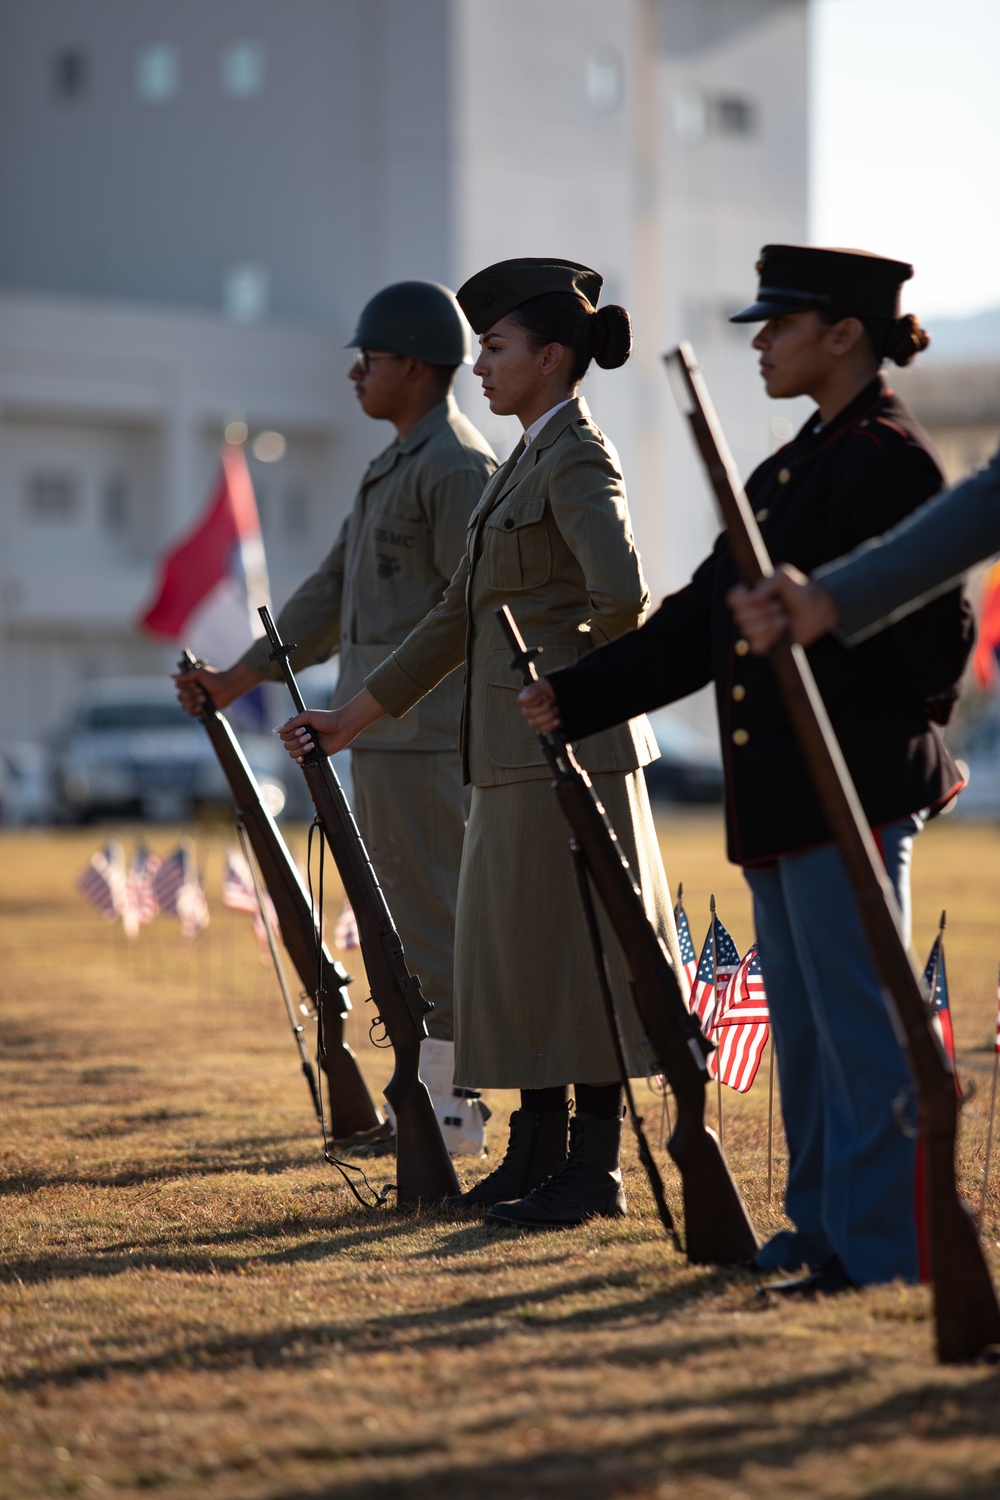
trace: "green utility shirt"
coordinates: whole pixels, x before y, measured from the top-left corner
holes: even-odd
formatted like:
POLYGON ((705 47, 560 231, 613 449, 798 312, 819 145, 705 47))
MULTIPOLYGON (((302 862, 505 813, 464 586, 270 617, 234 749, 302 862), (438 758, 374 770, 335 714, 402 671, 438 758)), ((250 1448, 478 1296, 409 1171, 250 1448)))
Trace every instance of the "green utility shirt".
MULTIPOLYGON (((281 636, 298 644, 290 660, 297 670, 325 660, 340 649, 340 674, 332 705, 339 708, 364 687, 364 681, 439 601, 464 553, 469 518, 498 462, 488 445, 450 396, 427 414, 403 440, 394 442, 371 462, 334 546, 318 568, 295 592, 277 617, 281 636)), ((404 719, 383 718, 364 731, 356 745, 369 749, 447 750, 457 747, 464 675, 459 671, 448 676, 404 719)), ((261 638, 240 659, 259 676, 278 681, 281 672, 268 658, 269 642, 261 638)))

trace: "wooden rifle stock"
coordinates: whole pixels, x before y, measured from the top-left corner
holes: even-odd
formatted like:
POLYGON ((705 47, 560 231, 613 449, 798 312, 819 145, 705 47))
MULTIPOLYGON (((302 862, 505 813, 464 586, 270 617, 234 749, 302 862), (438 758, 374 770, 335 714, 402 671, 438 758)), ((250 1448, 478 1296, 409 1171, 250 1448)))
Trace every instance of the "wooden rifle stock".
MULTIPOLYGON (((924 1152, 926 1242, 929 1250, 938 1358, 948 1363, 973 1359, 1000 1340, 1000 1311, 973 1218, 958 1197, 955 1169, 958 1100, 953 1072, 934 1031, 917 972, 902 939, 902 923, 895 895, 883 865, 804 651, 785 636, 768 653, 787 712, 852 885, 874 965, 917 1087, 924 1152)), ((774 573, 771 561, 690 345, 683 344, 664 358, 679 405, 689 420, 727 528, 731 550, 742 580, 750 586, 774 573)))
MULTIPOLYGON (((675 1096, 678 1118, 667 1148, 682 1177, 687 1258, 694 1263, 726 1265, 750 1261, 760 1244, 745 1206, 730 1173, 716 1134, 705 1125, 706 1058, 713 1047, 688 1009, 669 956, 647 913, 625 853, 585 770, 578 763, 571 748, 560 736, 538 735, 554 776, 553 787, 626 960, 636 1008, 658 1065, 675 1096)), ((520 670, 526 683, 539 680, 533 659, 541 649, 526 647, 509 609, 505 606, 496 612, 513 650, 512 666, 520 670)))
MULTIPOLYGON (((275 822, 261 801, 260 789, 227 719, 215 708, 206 692, 206 705, 199 717, 205 728, 230 787, 239 822, 245 830, 267 890, 274 905, 283 942, 304 988, 319 1012, 321 1047, 319 1063, 327 1078, 331 1129, 334 1139, 342 1141, 376 1131, 383 1122, 361 1074, 356 1058, 344 1039, 343 1022, 351 1007, 346 990, 350 978, 322 944, 317 962, 318 935, 307 890, 275 822)), ((307 1058, 303 1058, 303 1070, 315 1099, 317 1085, 307 1058)), ((190 652, 184 651, 179 664, 181 672, 198 666, 190 652)))
MULTIPOLYGON (((317 747, 302 760, 301 767, 321 827, 357 921, 360 946, 373 1002, 394 1051, 395 1069, 383 1092, 396 1117, 397 1198, 400 1205, 434 1202, 461 1190, 438 1124, 428 1090, 419 1075, 420 1042, 427 1034, 423 1016, 430 1005, 421 996, 419 979, 409 973, 399 937, 348 802, 330 760, 317 747)), ((258 610, 272 645, 271 659, 278 662, 298 713, 306 708, 287 657, 295 645, 283 643, 267 606, 258 610)))

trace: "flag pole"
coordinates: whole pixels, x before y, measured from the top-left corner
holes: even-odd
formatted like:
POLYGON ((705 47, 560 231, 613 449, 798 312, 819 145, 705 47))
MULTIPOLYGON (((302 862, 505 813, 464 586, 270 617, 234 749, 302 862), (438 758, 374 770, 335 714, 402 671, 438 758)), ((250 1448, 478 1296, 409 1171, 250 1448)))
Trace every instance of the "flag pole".
MULTIPOLYGON (((713 892, 710 897, 712 965, 713 971, 712 981, 713 985, 713 1008, 709 1020, 710 1026, 719 1002, 718 989, 718 970, 716 916, 716 899, 713 892)), ((723 1146, 723 1107, 721 1074, 717 1073, 716 1079, 717 1085, 718 1131, 720 1148, 723 1146)))
POLYGON ((994 1062, 992 1080, 991 1098, 986 1145, 983 1177, 977 1221, 977 1225, 981 1229, 983 1219, 990 1167, 998 1082, 998 1072, 1000 1072, 1000 1051, 997 1044, 1000 1039, 1000 971, 998 971, 998 1014, 994 1042, 994 1062))
POLYGON ((769 1031, 769 1074, 768 1097, 768 1130, 767 1153, 767 1202, 771 1201, 772 1195, 773 1147, 774 1051, 773 1025, 769 1031))

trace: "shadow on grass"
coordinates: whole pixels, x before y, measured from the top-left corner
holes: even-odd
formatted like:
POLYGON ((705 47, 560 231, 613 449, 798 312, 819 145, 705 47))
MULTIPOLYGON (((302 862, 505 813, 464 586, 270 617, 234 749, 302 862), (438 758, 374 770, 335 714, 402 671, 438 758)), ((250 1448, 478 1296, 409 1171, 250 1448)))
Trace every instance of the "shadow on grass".
POLYGON ((268 1176, 278 1175, 287 1171, 323 1164, 321 1141, 308 1151, 281 1152, 282 1141, 293 1141, 299 1146, 301 1133, 281 1137, 274 1134, 232 1142, 213 1142, 202 1150, 185 1150, 172 1162, 159 1161, 146 1167, 140 1164, 110 1170, 47 1170, 34 1164, 0 1172, 0 1196, 25 1195, 47 1188, 106 1188, 135 1187, 202 1176, 209 1177, 239 1172, 268 1176))
MULTIPOLYGON (((639 1274, 581 1276, 544 1289, 469 1298, 450 1306, 428 1308, 421 1311, 275 1328, 255 1334, 238 1334, 187 1343, 149 1355, 81 1361, 46 1370, 36 1369, 0 1378, 0 1387, 8 1392, 29 1391, 44 1387, 65 1387, 119 1375, 133 1376, 178 1369, 189 1371, 246 1368, 290 1370, 315 1367, 334 1353, 371 1353, 395 1347, 416 1350, 473 1348, 502 1341, 513 1331, 538 1330, 584 1331, 620 1323, 658 1320, 704 1294, 718 1278, 715 1273, 700 1271, 676 1286, 626 1302, 578 1308, 576 1301, 614 1287, 631 1287, 639 1274), (556 1304, 568 1300, 573 1304, 560 1312, 556 1304)), ((686 1353, 704 1346, 704 1341, 684 1341, 686 1353)))
MULTIPOLYGON (((139 1270, 172 1271, 183 1274, 239 1275, 284 1265, 311 1264, 371 1248, 370 1265, 404 1254, 408 1262, 448 1261, 447 1273, 483 1275, 489 1271, 480 1252, 490 1252, 493 1269, 504 1269, 504 1247, 521 1236, 485 1225, 481 1219, 449 1223, 427 1209, 412 1212, 368 1210, 352 1206, 336 1218, 297 1211, 274 1218, 254 1217, 237 1228, 221 1231, 214 1227, 198 1233, 186 1221, 144 1238, 136 1237, 81 1249, 48 1249, 44 1254, 6 1257, 0 1266, 0 1284, 40 1285, 91 1277, 108 1278, 139 1270), (437 1233, 431 1246, 409 1249, 400 1243, 433 1227, 437 1233), (247 1244, 253 1247, 252 1253, 239 1253, 247 1244)), ((531 1262, 533 1267, 561 1265, 577 1246, 555 1231, 551 1242, 560 1248, 531 1262)), ((716 1289, 745 1274, 737 1270, 699 1268, 702 1289, 716 1289)), ((662 1243, 667 1265, 686 1266, 662 1237, 658 1223, 650 1220, 648 1239, 662 1243)), ((606 1272, 598 1281, 606 1287, 634 1285, 637 1271, 606 1272)))
MULTIPOLYGON (((922 1440, 976 1438, 995 1430, 997 1378, 986 1375, 957 1393, 952 1383, 929 1381, 921 1388, 824 1423, 795 1422, 794 1405, 797 1396, 842 1390, 860 1377, 856 1367, 841 1366, 800 1379, 761 1381, 751 1390, 721 1390, 712 1397, 712 1409, 727 1415, 706 1417, 704 1397, 670 1393, 653 1402, 619 1405, 596 1403, 586 1413, 586 1425, 598 1427, 618 1417, 662 1419, 659 1430, 621 1442, 588 1441, 585 1428, 576 1443, 477 1464, 447 1463, 445 1443, 425 1445, 427 1467, 420 1473, 396 1473, 390 1478, 371 1478, 370 1469, 395 1457, 393 1445, 372 1444, 368 1452, 303 1445, 289 1448, 287 1459, 340 1462, 346 1457, 368 1459, 369 1477, 293 1489, 286 1486, 264 1492, 272 1500, 436 1500, 444 1493, 536 1500, 572 1495, 575 1500, 607 1500, 608 1495, 652 1494, 663 1481, 673 1481, 671 1493, 684 1494, 691 1483, 708 1478, 736 1484, 747 1465, 753 1465, 758 1485, 761 1469, 775 1471, 775 1483, 782 1486, 804 1457, 825 1459, 831 1473, 844 1472, 845 1492, 864 1494, 867 1500, 938 1500, 945 1493, 969 1500, 997 1500, 997 1475, 973 1478, 961 1473, 963 1458, 937 1453, 923 1481, 911 1479, 877 1487, 866 1487, 853 1448, 894 1442, 910 1434, 915 1416, 922 1419, 922 1440), (776 1441, 770 1434, 777 1412, 783 1436, 776 1441)), ((695 1340, 682 1345, 663 1345, 661 1359, 675 1362, 705 1349, 695 1340)), ((486 1428, 493 1435, 507 1427, 524 1428, 524 1417, 486 1428)), ((471 1436, 477 1428, 469 1425, 450 1437, 471 1436)))

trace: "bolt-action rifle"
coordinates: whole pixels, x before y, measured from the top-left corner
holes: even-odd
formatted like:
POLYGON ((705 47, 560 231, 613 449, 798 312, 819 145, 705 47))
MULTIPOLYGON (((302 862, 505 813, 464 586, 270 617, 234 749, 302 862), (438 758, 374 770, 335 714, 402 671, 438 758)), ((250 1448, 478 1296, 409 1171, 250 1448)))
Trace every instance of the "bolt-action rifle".
MULTIPOLYGON (((619 941, 629 972, 635 1005, 657 1063, 675 1096, 677 1121, 666 1147, 681 1173, 685 1223, 685 1254, 694 1263, 725 1265, 750 1261, 759 1246, 758 1238, 714 1132, 705 1125, 706 1060, 713 1048, 686 1004, 668 952, 650 920, 623 849, 588 776, 563 736, 543 733, 538 737, 554 776, 553 786, 586 870, 619 941)), ((534 660, 542 648, 526 646, 507 605, 496 612, 512 649, 512 666, 519 669, 526 684, 539 680, 534 660)), ((657 1192, 657 1183, 640 1136, 640 1149, 668 1233, 671 1227, 657 1192)), ((588 912, 587 892, 583 889, 584 911, 588 912)), ((612 1036, 618 1032, 612 1015, 612 1036)))
MULTIPOLYGON (((459 1192, 459 1185, 426 1087, 419 1076, 420 1042, 427 1034, 424 1016, 430 1005, 421 995, 419 979, 408 971, 400 939, 343 789, 329 760, 316 746, 300 763, 322 832, 336 865, 357 922, 360 947, 375 1009, 395 1054, 395 1071, 383 1091, 396 1117, 397 1200, 401 1205, 433 1202, 459 1192)), ((283 643, 267 606, 258 609, 272 647, 270 659, 278 662, 298 713, 307 709, 288 659, 295 646, 283 643)))
MULTIPOLYGON (((319 940, 308 891, 273 819, 261 801, 260 789, 227 719, 214 707, 208 694, 200 717, 231 789, 238 822, 248 839, 276 913, 283 942, 304 989, 318 1012, 320 1046, 319 1063, 327 1078, 331 1135, 338 1144, 372 1137, 384 1124, 361 1074, 356 1058, 344 1039, 343 1022, 351 1007, 346 988, 350 977, 319 940)), ((304 1073, 321 1123, 323 1114, 319 1087, 302 1039, 301 1026, 289 1010, 304 1073)), ((184 651, 179 666, 183 672, 198 666, 190 652, 184 651)))
MULTIPOLYGON (((972 1216, 958 1198, 955 1170, 958 1100, 953 1070, 936 1035, 917 971, 903 941, 901 914, 803 648, 785 636, 768 653, 785 707, 849 877, 875 968, 915 1081, 923 1146, 925 1224, 932 1282, 938 1359, 947 1363, 971 1360, 1000 1341, 1000 1311, 972 1216)), ((691 347, 684 343, 664 358, 679 404, 688 419, 729 534, 731 552, 743 582, 750 586, 773 574, 773 566, 691 347)))

